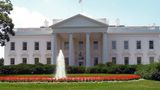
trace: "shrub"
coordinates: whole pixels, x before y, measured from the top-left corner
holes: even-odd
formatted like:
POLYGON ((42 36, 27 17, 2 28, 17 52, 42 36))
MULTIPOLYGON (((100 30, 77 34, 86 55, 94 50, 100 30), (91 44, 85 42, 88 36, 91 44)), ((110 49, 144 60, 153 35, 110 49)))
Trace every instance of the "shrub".
MULTIPOLYGON (((90 67, 78 66, 66 66, 66 72, 69 74, 87 73, 101 73, 118 74, 133 74, 135 72, 136 68, 137 67, 127 65, 123 65, 107 64, 101 64, 94 66, 90 67)), ((16 65, 4 66, 0 66, 0 74, 50 74, 55 73, 55 69, 56 69, 55 65, 44 65, 39 63, 34 65, 30 64, 22 64, 16 65)))
POLYGON ((108 73, 113 74, 134 74, 134 73, 136 70, 136 65, 112 65, 107 67, 108 71, 108 73))
POLYGON ((152 63, 154 64, 142 65, 138 66, 137 69, 137 74, 141 75, 142 78, 147 79, 151 79, 158 80, 160 77, 158 76, 160 73, 160 63, 152 63))
POLYGON ((0 66, 3 66, 4 64, 4 59, 2 58, 0 58, 0 66))
POLYGON ((55 65, 48 65, 38 64, 34 65, 30 64, 19 64, 17 65, 3 66, 0 67, 0 74, 49 74, 53 73, 55 69, 55 65))
POLYGON ((82 66, 77 67, 79 66, 67 66, 66 69, 67 73, 72 74, 85 73, 85 70, 86 68, 82 66))
POLYGON ((152 78, 153 80, 157 80, 160 81, 160 71, 153 73, 152 78))
POLYGON ((34 65, 28 64, 29 65, 24 64, 20 64, 12 67, 15 67, 16 73, 14 74, 32 74, 33 70, 32 72, 33 69, 31 69, 35 66, 34 65))

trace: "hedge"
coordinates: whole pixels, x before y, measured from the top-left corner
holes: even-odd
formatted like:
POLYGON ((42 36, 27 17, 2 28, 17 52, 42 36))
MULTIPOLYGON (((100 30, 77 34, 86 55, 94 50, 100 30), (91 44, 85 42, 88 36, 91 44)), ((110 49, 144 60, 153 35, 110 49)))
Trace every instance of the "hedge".
POLYGON ((20 64, 18 65, 14 65, 4 66, 0 66, 0 74, 50 74, 54 72, 55 70, 55 65, 48 65, 38 64, 34 65, 30 64, 20 64))
MULTIPOLYGON (((95 73, 114 74, 137 74, 141 76, 142 78, 147 79, 156 80, 160 80, 160 63, 156 63, 145 65, 117 65, 110 63, 106 63, 108 64, 100 64, 96 66, 89 67, 77 66, 66 66, 66 71, 68 74, 72 74, 89 73, 95 73)), ((24 64, 14 65, 4 66, 0 66, 0 74, 50 74, 55 73, 56 67, 55 65, 46 65, 42 64, 38 63, 40 64, 34 64, 36 65, 30 64, 24 64)))
MULTIPOLYGON (((135 72, 136 68, 135 66, 121 65, 115 65, 105 64, 101 64, 99 65, 90 67, 78 66, 66 66, 66 72, 69 74, 87 73, 102 73, 117 74, 115 73, 120 74, 133 74, 135 72)), ((50 74, 55 73, 55 69, 56 69, 55 65, 44 65, 39 63, 39 64, 34 65, 30 64, 24 64, 14 65, 4 66, 0 66, 0 74, 50 74)))
POLYGON ((141 77, 145 79, 156 80, 160 80, 160 63, 152 63, 154 64, 142 65, 141 65, 137 67, 137 72, 135 72, 141 76, 141 77))

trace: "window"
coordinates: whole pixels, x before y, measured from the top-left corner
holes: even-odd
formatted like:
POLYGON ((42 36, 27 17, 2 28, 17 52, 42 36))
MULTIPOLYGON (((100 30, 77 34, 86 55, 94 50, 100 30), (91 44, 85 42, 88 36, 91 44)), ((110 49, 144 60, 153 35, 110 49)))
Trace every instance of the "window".
POLYGON ((94 41, 93 43, 93 47, 94 49, 98 49, 98 41, 94 41))
POLYGON ((97 65, 98 65, 98 57, 94 57, 94 66, 97 65))
POLYGON ((34 61, 35 59, 35 64, 38 64, 39 62, 39 58, 35 58, 34 61))
POLYGON ((27 58, 22 58, 22 62, 23 64, 27 64, 27 58))
POLYGON ((142 64, 142 58, 141 57, 137 57, 137 62, 138 66, 140 64, 142 64))
POLYGON ((47 50, 51 50, 51 42, 47 42, 47 50))
POLYGON ((27 50, 27 42, 23 42, 22 46, 22 50, 27 50))
POLYGON ((79 66, 83 66, 83 62, 79 62, 79 66))
POLYGON ((116 64, 116 57, 112 57, 112 63, 115 64, 116 64))
POLYGON ((112 41, 112 49, 116 49, 116 41, 112 41))
POLYGON ((64 42, 64 49, 69 49, 69 42, 64 42))
POLYGON ((69 58, 67 56, 65 59, 65 65, 69 65, 69 58))
POLYGON ((35 46, 34 44, 35 47, 35 50, 39 50, 39 42, 35 42, 35 46))
POLYGON ((149 42, 149 49, 154 49, 154 42, 155 41, 151 40, 149 42))
POLYGON ((128 41, 124 41, 124 49, 128 49, 129 47, 129 42, 128 41))
POLYGON ((129 57, 124 57, 124 64, 127 65, 129 64, 129 57))
POLYGON ((13 65, 15 64, 15 58, 10 58, 10 64, 13 65))
POLYGON ((83 48, 83 41, 79 41, 79 49, 82 50, 83 48))
POLYGON ((136 44, 137 49, 141 49, 141 41, 137 41, 136 44))
POLYGON ((154 63, 154 57, 149 57, 149 61, 151 63, 149 64, 154 63))
POLYGON ((47 58, 47 64, 51 64, 51 58, 47 58))
POLYGON ((10 50, 15 50, 15 42, 11 42, 10 45, 10 50))

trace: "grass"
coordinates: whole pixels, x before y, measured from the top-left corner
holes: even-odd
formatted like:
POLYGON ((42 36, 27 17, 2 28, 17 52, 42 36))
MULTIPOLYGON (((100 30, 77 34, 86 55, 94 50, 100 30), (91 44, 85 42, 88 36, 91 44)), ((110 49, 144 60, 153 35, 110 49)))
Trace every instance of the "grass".
POLYGON ((0 83, 0 90, 160 90, 160 83, 159 81, 143 80, 139 80, 141 81, 137 81, 121 82, 113 82, 107 83, 109 82, 104 82, 84 83, 86 82, 82 83, 10 83, 4 82, 6 83, 0 83))
MULTIPOLYGON (((145 80, 141 80, 139 81, 135 81, 119 82, 86 82, 88 83, 84 82, 84 83, 82 82, 78 83, 74 82, 70 83, 65 82, 61 83, 26 83, 28 82, 22 83, 23 82, 14 83, 4 82, 0 82, 0 90, 160 90, 160 81, 145 80)), ((104 76, 121 75, 128 75, 126 74, 68 74, 67 76, 99 76, 104 76)), ((19 75, 22 76, 48 76, 52 77, 54 75, 52 74, 46 74, 28 75, 24 74, 26 75, 19 75)))

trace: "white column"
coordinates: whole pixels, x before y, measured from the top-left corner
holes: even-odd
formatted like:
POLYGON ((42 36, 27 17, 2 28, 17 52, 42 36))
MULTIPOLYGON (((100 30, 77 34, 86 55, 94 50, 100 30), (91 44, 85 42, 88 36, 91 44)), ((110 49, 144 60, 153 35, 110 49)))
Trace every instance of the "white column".
POLYGON ((57 54, 57 40, 56 33, 52 33, 52 37, 51 41, 52 45, 51 43, 52 47, 52 64, 56 64, 57 54))
POLYGON ((86 33, 86 65, 87 67, 90 66, 90 62, 91 64, 90 59, 90 33, 86 33))
POLYGON ((73 47, 74 49, 73 44, 73 34, 71 32, 69 35, 69 65, 73 66, 74 64, 74 52, 73 49, 74 51, 73 47))
POLYGON ((103 49, 102 47, 103 53, 103 64, 104 64, 109 61, 107 60, 109 59, 108 56, 109 53, 107 52, 109 52, 108 49, 107 43, 108 45, 107 41, 108 43, 107 34, 105 31, 103 34, 103 49))

